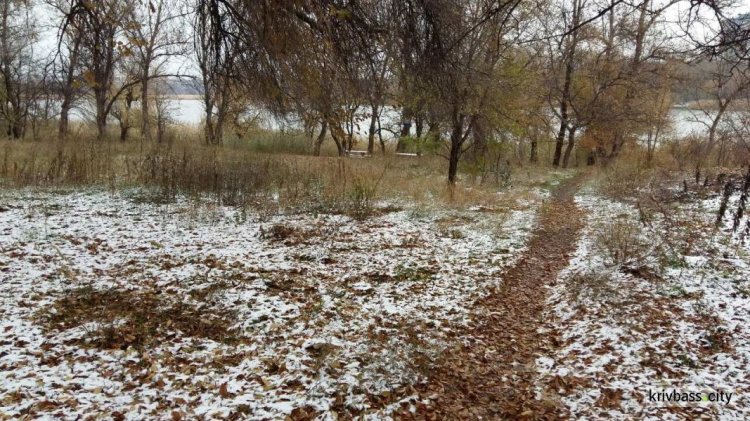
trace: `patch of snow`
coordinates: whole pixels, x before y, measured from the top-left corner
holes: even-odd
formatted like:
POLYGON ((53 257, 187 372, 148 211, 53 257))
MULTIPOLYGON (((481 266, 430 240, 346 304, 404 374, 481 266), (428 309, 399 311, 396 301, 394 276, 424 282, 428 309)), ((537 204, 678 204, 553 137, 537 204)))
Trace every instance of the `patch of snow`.
POLYGON ((161 206, 133 202, 128 195, 89 191, 60 194, 30 190, 13 190, 0 193, 9 210, 0 214, 0 316, 0 417, 49 416, 68 419, 120 412, 126 419, 172 419, 172 413, 188 418, 228 417, 239 412, 253 419, 281 419, 297 408, 313 408, 333 420, 335 407, 356 408, 363 419, 387 419, 399 408, 415 409, 407 387, 423 380, 424 375, 414 363, 416 355, 436 356, 451 342, 453 331, 466 325, 475 310, 473 303, 499 284, 505 267, 516 261, 525 248, 535 221, 535 207, 503 213, 436 211, 416 219, 410 210, 389 213, 359 222, 342 215, 281 215, 259 222, 254 214, 245 219, 236 209, 181 201, 161 206), (103 291, 159 292, 166 302, 182 302, 232 311, 238 343, 218 342, 172 332, 147 349, 102 350, 82 345, 102 327, 93 322, 71 329, 47 330, 39 323, 38 314, 81 286, 103 291), (271 236, 274 226, 286 227, 290 233, 285 239, 271 236), (446 220, 463 235, 446 235, 441 229, 446 220), (390 402, 386 396, 401 396, 390 402))

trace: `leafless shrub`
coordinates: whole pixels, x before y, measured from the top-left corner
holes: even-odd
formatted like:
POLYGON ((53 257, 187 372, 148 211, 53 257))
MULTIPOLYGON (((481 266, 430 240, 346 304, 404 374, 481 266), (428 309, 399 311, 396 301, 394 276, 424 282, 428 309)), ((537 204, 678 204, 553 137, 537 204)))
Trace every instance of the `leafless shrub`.
POLYGON ((567 287, 566 291, 568 295, 572 300, 581 304, 589 300, 596 302, 615 302, 620 300, 622 292, 621 288, 613 282, 611 274, 605 271, 588 271, 584 272, 577 272, 570 275, 566 282, 567 287))
POLYGON ((750 192, 750 168, 749 166, 744 179, 743 186, 741 190, 741 194, 736 211, 735 211, 733 219, 733 230, 735 233, 738 229, 742 220, 744 214, 748 199, 748 195, 750 192))
POLYGON ((648 263, 647 259, 652 249, 651 245, 641 233, 641 228, 637 223, 629 221, 618 220, 611 223, 600 226, 595 237, 595 245, 607 259, 607 265, 612 267, 627 268, 638 268, 644 266, 648 263))
POLYGON ((729 180, 724 187, 719 209, 717 214, 716 227, 720 227, 727 209, 729 200, 734 189, 733 183, 729 180))
POLYGON ((346 213, 358 220, 366 219, 374 213, 374 202, 376 195, 378 181, 373 180, 369 180, 358 176, 355 180, 351 189, 346 196, 346 213))
POLYGON ((606 168, 602 181, 602 185, 600 191, 607 196, 617 200, 625 200, 637 196, 639 190, 643 188, 647 183, 647 173, 645 169, 627 162, 616 162, 606 168))

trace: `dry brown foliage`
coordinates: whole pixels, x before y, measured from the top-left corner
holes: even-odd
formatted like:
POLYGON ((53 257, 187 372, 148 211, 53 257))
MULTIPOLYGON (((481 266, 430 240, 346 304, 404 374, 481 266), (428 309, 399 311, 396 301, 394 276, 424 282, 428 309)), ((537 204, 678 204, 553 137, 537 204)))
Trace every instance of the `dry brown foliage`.
MULTIPOLYGON (((160 341, 168 340, 176 335, 191 337, 207 338, 221 342, 230 342, 238 340, 232 333, 233 316, 231 311, 223 310, 193 302, 168 300, 158 291, 98 290, 88 287, 82 287, 69 292, 50 306, 42 310, 37 316, 46 329, 63 330, 80 327, 88 333, 79 340, 84 344, 105 349, 126 348, 130 346, 139 347, 149 347, 160 341)), ((194 295, 206 302, 208 295, 216 291, 201 291, 194 295)))

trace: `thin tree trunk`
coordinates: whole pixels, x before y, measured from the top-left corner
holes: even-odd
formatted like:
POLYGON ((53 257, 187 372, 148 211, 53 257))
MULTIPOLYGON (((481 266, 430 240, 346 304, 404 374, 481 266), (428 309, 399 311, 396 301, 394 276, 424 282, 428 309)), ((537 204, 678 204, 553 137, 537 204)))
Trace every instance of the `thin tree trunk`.
POLYGON ((577 130, 577 126, 574 126, 569 129, 568 134, 568 143, 564 154, 562 166, 563 168, 567 168, 569 163, 569 159, 575 144, 575 134, 577 130))
POLYGON ((594 150, 590 150, 587 156, 587 166, 592 166, 596 164, 596 153, 594 150))
POLYGON ((461 151, 463 136, 463 129, 464 117, 457 114, 457 111, 454 111, 453 124, 453 128, 451 134, 451 145, 449 159, 449 168, 448 179, 450 184, 455 184, 461 151))
POLYGON ((324 142, 327 131, 328 125, 327 120, 324 118, 321 124, 321 130, 314 145, 313 156, 320 156, 320 152, 322 143, 324 142))
POLYGON ((576 28, 569 38, 568 49, 565 59, 565 67, 564 82, 560 108, 560 117, 561 115, 560 128, 556 140, 555 153, 553 159, 553 166, 558 167, 560 163, 562 149, 565 137, 565 132, 569 123, 568 118, 568 109, 571 96, 571 90, 574 67, 575 56, 578 39, 578 32, 580 28, 577 28, 582 16, 584 3, 578 0, 573 2, 572 28, 576 28))
POLYGON ((560 127, 557 135, 556 142, 555 151, 553 159, 553 166, 557 167, 559 166, 568 122, 568 98, 569 98, 572 81, 573 64, 571 59, 568 59, 566 64, 565 79, 563 89, 562 98, 560 106, 560 127))
POLYGON ((441 141, 440 130, 440 124, 436 121, 432 121, 428 123, 429 129, 428 127, 427 138, 434 143, 438 143, 441 141))
POLYGON ((149 94, 149 67, 146 65, 143 72, 142 79, 141 107, 142 115, 142 122, 141 133, 145 140, 149 142, 152 140, 151 129, 149 94))
POLYGON ((377 122, 378 108, 374 103, 371 107, 371 116, 368 137, 368 146, 367 150, 369 155, 372 155, 374 150, 375 135, 377 122))
POLYGON ((71 102, 69 96, 65 95, 62 102, 60 112, 60 116, 58 130, 58 140, 66 140, 69 130, 69 115, 71 107, 71 102))
POLYGON ((217 144, 220 138, 218 132, 219 129, 218 124, 219 116, 221 112, 222 103, 216 104, 215 98, 207 91, 204 95, 205 117, 205 141, 207 145, 213 145, 217 144))
POLYGON ((75 91, 74 87, 75 79, 75 71, 77 67, 81 41, 81 37, 76 37, 71 54, 66 72, 66 78, 63 92, 63 97, 60 112, 60 118, 58 130, 58 138, 62 140, 66 139, 69 131, 69 114, 72 107, 73 97, 75 91))
POLYGON ((107 117, 106 108, 107 99, 106 96, 106 91, 102 88, 95 88, 94 92, 96 111, 96 117, 97 139, 100 140, 104 140, 106 136, 107 117))
POLYGON ((343 134, 343 130, 339 127, 333 127, 331 131, 331 136, 337 148, 338 155, 339 157, 344 156, 345 152, 345 148, 344 139, 342 139, 340 135, 343 134))
POLYGON ((346 138, 346 151, 349 152, 352 150, 353 146, 353 126, 347 131, 346 138))
POLYGON ((214 126, 213 107, 213 103, 206 103, 206 118, 204 132, 205 130, 205 141, 208 146, 214 143, 214 126))
POLYGON ((402 125, 396 148, 396 152, 399 153, 406 151, 406 147, 405 138, 409 135, 410 131, 411 123, 411 111, 405 108, 403 109, 402 116, 402 125))
POLYGON ((215 124, 214 131, 214 144, 219 145, 223 144, 223 140, 224 126, 226 121, 228 104, 224 103, 223 99, 218 108, 215 124))
POLYGON ((716 134, 719 125, 726 110, 728 103, 727 101, 726 105, 720 105, 716 116, 713 120, 711 125, 709 128, 709 132, 708 143, 703 154, 706 157, 712 150, 715 144, 716 134))
POLYGON ((472 131, 473 143, 472 147, 473 151, 471 158, 476 162, 486 155, 487 151, 487 137, 485 119, 481 116, 477 116, 472 131))
POLYGON ((421 116, 421 113, 415 117, 415 131, 416 137, 417 139, 421 139, 423 132, 424 120, 421 116))
POLYGON ((380 149, 382 155, 385 155, 386 151, 386 148, 385 141, 382 135, 382 129, 381 125, 380 118, 377 119, 378 129, 378 134, 380 149))

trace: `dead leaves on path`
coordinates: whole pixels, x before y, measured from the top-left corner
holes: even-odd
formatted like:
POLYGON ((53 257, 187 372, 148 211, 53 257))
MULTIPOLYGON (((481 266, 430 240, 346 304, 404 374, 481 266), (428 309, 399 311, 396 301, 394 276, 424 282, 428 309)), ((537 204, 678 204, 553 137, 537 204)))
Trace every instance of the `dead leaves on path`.
MULTIPOLYGON (((473 328, 462 333, 465 344, 447 357, 445 363, 432 375, 430 383, 420 390, 421 397, 435 402, 418 413, 418 418, 433 419, 515 419, 524 420, 539 419, 550 420, 567 418, 567 413, 556 391, 567 387, 567 381, 560 378, 556 384, 549 385, 540 398, 536 396, 536 380, 535 357, 545 354, 560 345, 560 341, 549 329, 543 330, 544 322, 541 318, 545 306, 547 286, 555 282, 557 275, 568 263, 568 256, 574 252, 579 234, 584 225, 583 213, 578 209, 572 199, 581 181, 580 176, 559 187, 552 202, 543 207, 538 228, 531 239, 528 251, 520 261, 503 276, 503 283, 498 289, 479 301, 478 305, 485 309, 486 318, 475 321, 473 328)), ((400 415, 414 419, 409 413, 400 415)))

